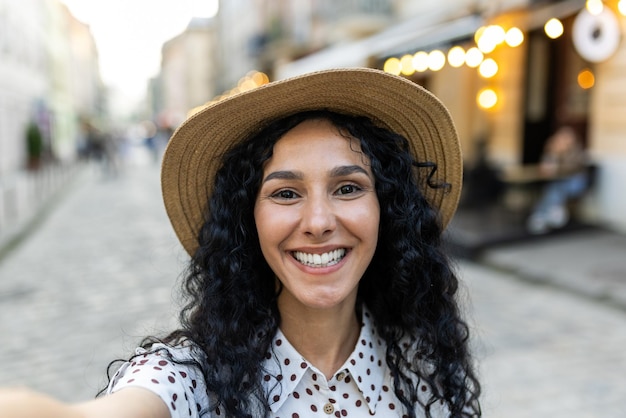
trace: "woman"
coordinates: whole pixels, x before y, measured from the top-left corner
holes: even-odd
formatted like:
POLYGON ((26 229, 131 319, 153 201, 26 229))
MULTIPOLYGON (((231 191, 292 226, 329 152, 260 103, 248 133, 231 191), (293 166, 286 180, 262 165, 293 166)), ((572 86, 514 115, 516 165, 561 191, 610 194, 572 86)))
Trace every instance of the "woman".
MULTIPOLYGON (((66 416, 168 417, 198 416, 259 417, 349 416, 480 417, 478 398, 481 389, 473 371, 467 346, 468 332, 455 300, 458 281, 440 245, 441 233, 453 214, 459 197, 462 171, 458 139, 448 112, 435 97, 410 81, 367 68, 323 71, 274 83, 210 106, 188 120, 174 133, 164 157, 162 179, 164 201, 173 227, 191 258, 184 286, 189 300, 181 315, 182 328, 160 340, 147 339, 131 360, 123 364, 112 378, 105 396, 84 404, 69 407, 32 395, 21 395, 33 408, 47 402, 46 414, 22 416, 50 416, 55 409, 66 416)), ((23 403, 14 396, 13 407, 24 411, 23 403)))

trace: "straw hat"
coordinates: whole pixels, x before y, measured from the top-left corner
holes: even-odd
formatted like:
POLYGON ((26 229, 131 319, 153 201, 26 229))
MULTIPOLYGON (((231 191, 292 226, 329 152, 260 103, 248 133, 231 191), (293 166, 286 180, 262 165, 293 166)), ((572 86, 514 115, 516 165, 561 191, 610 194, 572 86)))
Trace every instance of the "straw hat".
POLYGON ((402 135, 408 139, 416 161, 437 163, 434 181, 450 183, 450 189, 423 187, 422 191, 429 202, 438 209, 445 228, 456 210, 461 190, 462 176, 462 158, 456 130, 447 109, 437 98, 420 86, 404 78, 367 68, 351 69, 346 68, 316 72, 267 84, 208 106, 192 116, 177 129, 170 140, 163 158, 161 182, 165 207, 178 238, 188 253, 193 255, 198 246, 197 236, 205 218, 206 205, 213 186, 215 174, 220 164, 220 157, 232 146, 259 131, 271 121, 302 111, 324 109, 345 114, 367 116, 378 125, 402 135))

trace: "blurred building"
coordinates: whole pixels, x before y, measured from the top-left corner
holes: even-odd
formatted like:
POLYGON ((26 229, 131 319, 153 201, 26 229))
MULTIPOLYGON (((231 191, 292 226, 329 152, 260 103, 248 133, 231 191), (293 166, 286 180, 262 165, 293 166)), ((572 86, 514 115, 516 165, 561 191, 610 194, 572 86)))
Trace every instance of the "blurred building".
POLYGON ((335 44, 370 36, 393 23, 397 1, 379 0, 356 0, 340 2, 328 0, 319 1, 305 0, 230 0, 220 2, 218 15, 213 19, 195 20, 205 25, 191 24, 184 33, 166 43, 163 48, 161 70, 151 87, 151 97, 153 112, 161 120, 162 115, 185 114, 200 105, 222 96, 234 93, 244 88, 255 72, 265 73, 271 80, 275 78, 274 71, 284 63, 288 63, 335 44))
POLYGON ((216 85, 217 69, 216 60, 215 23, 213 18, 193 18, 183 33, 165 43, 162 48, 162 60, 160 74, 153 85, 154 107, 154 113, 160 127, 175 127, 186 118, 190 110, 202 105, 217 95, 216 85))
POLYGON ((48 55, 46 31, 47 23, 46 13, 36 0, 17 2, 1 0, 0 5, 0 176, 24 167, 27 161, 25 135, 28 124, 34 119, 44 130, 48 128, 48 116, 45 99, 48 88, 48 55))
POLYGON ((61 132, 57 134, 58 141, 56 155, 63 160, 73 160, 76 156, 76 150, 82 150, 85 145, 84 131, 85 121, 97 125, 104 125, 109 118, 108 101, 108 92, 101 78, 98 53, 94 38, 88 26, 69 15, 65 14, 67 10, 61 7, 66 17, 67 30, 61 32, 61 37, 65 37, 69 47, 68 56, 69 66, 60 72, 69 78, 68 86, 70 108, 67 114, 67 119, 68 132, 61 132))
MULTIPOLYGON (((239 80, 250 70, 257 69, 259 63, 258 56, 263 47, 262 33, 264 32, 264 11, 262 5, 263 1, 251 0, 231 0, 219 2, 219 11, 216 17, 216 36, 218 40, 216 54, 214 58, 217 69, 216 89, 221 93, 231 89, 238 84, 239 80)), ((275 3, 282 3, 279 0, 275 3)))
POLYGON ((381 0, 353 0, 349 1, 317 0, 235 0, 221 2, 218 17, 218 36, 220 48, 218 59, 221 77, 218 86, 222 91, 230 89, 250 70, 262 71, 274 79, 274 70, 283 63, 292 61, 333 45, 361 38, 377 32, 391 24, 394 20, 395 5, 399 1, 381 0))
POLYGON ((42 140, 42 157, 49 161, 70 161, 76 157, 77 142, 80 138, 79 119, 96 117, 102 113, 103 90, 99 75, 96 47, 88 27, 74 19, 65 6, 56 0, 24 0, 20 1, 0 0, 0 179, 25 168, 29 159, 27 154, 26 133, 28 126, 34 124, 40 132, 42 140))
POLYGON ((49 8, 48 42, 48 91, 46 97, 50 111, 51 123, 51 154, 55 160, 65 162, 72 161, 76 158, 84 133, 81 128, 82 122, 88 122, 93 125, 102 125, 105 108, 105 89, 100 77, 98 55, 94 39, 88 26, 74 18, 65 5, 55 2, 46 2, 49 8))

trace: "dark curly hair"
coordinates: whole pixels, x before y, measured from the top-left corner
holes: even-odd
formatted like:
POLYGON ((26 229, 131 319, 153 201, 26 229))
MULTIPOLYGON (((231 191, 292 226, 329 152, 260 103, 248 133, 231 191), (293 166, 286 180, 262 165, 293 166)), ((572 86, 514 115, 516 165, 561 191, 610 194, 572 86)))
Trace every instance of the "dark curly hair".
POLYGON ((468 349, 468 327, 461 318, 455 297, 458 280, 442 248, 441 238, 442 230, 437 211, 431 207, 417 185, 430 183, 430 187, 446 187, 431 183, 429 174, 437 168, 431 163, 418 163, 412 159, 406 138, 375 125, 369 118, 343 115, 327 111, 314 111, 296 114, 274 122, 247 140, 233 147, 223 158, 223 163, 217 174, 205 221, 199 234, 199 248, 191 260, 184 282, 186 305, 181 314, 182 328, 163 340, 174 345, 186 339, 202 349, 207 356, 197 364, 205 378, 207 389, 217 408, 233 417, 250 417, 268 413, 269 403, 262 388, 262 363, 280 323, 275 277, 261 253, 253 212, 262 177, 264 163, 271 157, 274 144, 289 130, 306 119, 327 119, 348 138, 358 141, 362 152, 369 158, 381 211, 378 246, 373 258, 359 285, 358 299, 373 315, 376 328, 387 344, 386 361, 392 373, 395 393, 406 409, 408 416, 415 417, 416 405, 420 403, 429 418, 432 404, 442 402, 446 404, 452 417, 477 417, 481 415, 479 404, 480 385, 474 373, 468 349), (424 383, 431 387, 432 397, 425 403, 418 396, 418 390, 424 383))

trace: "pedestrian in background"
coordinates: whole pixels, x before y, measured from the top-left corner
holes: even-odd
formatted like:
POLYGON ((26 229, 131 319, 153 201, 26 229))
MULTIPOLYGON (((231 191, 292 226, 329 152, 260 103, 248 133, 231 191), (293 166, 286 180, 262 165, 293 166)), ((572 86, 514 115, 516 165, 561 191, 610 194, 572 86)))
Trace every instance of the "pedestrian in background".
POLYGON ((23 417, 298 417, 321 416, 480 417, 479 388, 468 347, 468 328, 460 313, 456 298, 458 278, 441 245, 441 233, 455 212, 462 181, 461 153, 454 125, 445 107, 425 89, 403 78, 368 69, 342 69, 314 73, 270 84, 219 102, 190 117, 174 134, 163 157, 162 184, 165 207, 179 239, 191 257, 184 281, 187 303, 181 314, 181 328, 164 337, 146 339, 133 357, 118 367, 102 397, 79 405, 66 405, 39 394, 7 390, 0 393, 0 416, 23 417))
POLYGON ((564 126, 559 129, 547 140, 539 167, 541 177, 549 179, 544 188, 540 199, 533 209, 527 223, 529 232, 539 234, 547 232, 551 229, 558 229, 564 227, 569 220, 569 213, 567 205, 570 200, 582 195, 586 189, 588 184, 587 166, 588 162, 580 140, 572 127, 564 126))

